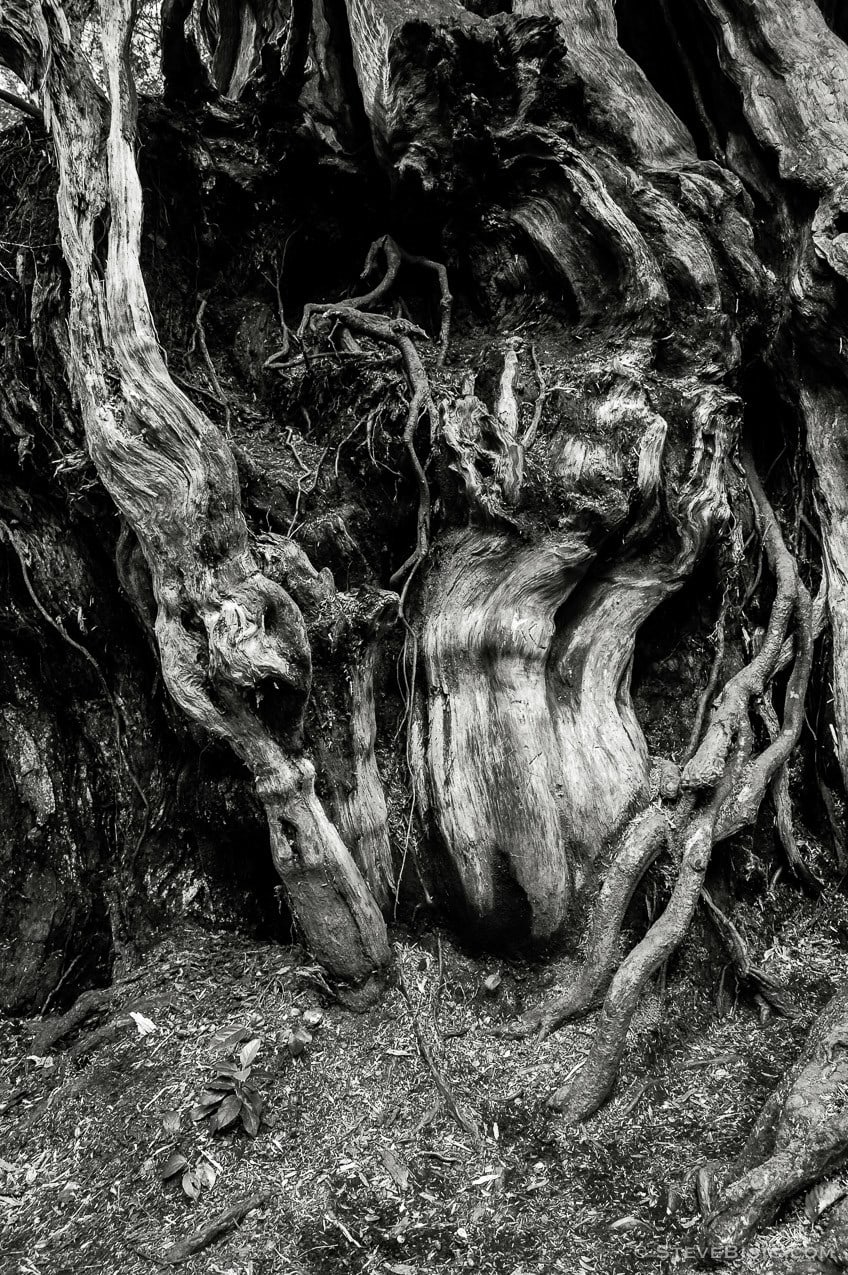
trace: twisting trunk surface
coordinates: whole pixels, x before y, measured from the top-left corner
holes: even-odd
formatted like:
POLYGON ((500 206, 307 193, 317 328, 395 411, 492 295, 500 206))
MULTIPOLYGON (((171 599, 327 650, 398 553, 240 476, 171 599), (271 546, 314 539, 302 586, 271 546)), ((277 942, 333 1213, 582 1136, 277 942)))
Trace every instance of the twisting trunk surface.
MULTIPOLYGON (((192 722, 229 744, 251 770, 268 817, 273 859, 313 951, 338 976, 361 980, 385 964, 388 957, 385 926, 367 886, 316 795, 312 762, 289 754, 284 742, 297 739, 312 668, 303 614, 280 582, 261 571, 241 512, 236 468, 226 439, 173 382, 161 354, 140 269, 141 191, 134 159, 135 99, 128 61, 132 8, 120 0, 102 9, 104 62, 108 72, 108 135, 104 143, 103 97, 80 57, 67 16, 56 4, 41 8, 13 5, 8 31, 17 38, 17 66, 40 89, 59 171, 59 227, 70 276, 69 378, 79 404, 90 454, 102 481, 138 539, 149 573, 156 609, 154 624, 165 686, 192 722), (110 220, 105 265, 101 270, 95 250, 96 226, 105 213, 110 220), (286 710, 270 727, 261 719, 260 704, 266 692, 286 710)), ((265 559, 281 567, 289 551, 275 559, 271 545, 265 559)))
MULTIPOLYGON (((0 391, 21 398, 27 376, 62 407, 68 452, 80 426, 99 479, 124 521, 118 571, 142 632, 153 633, 164 686, 197 736, 224 744, 248 769, 265 812, 274 863, 307 946, 335 977, 360 982, 389 964, 385 915, 435 903, 483 943, 538 953, 565 947, 581 962, 572 987, 511 1025, 513 1033, 547 1032, 603 1003, 586 1062, 550 1099, 568 1122, 586 1119, 610 1094, 641 993, 684 942, 704 888, 727 864, 713 850, 754 825, 769 798, 789 870, 808 888, 818 888, 795 836, 790 775, 810 696, 827 697, 839 765, 814 754, 823 798, 836 826, 848 771, 848 330, 848 51, 834 6, 809 0, 517 0, 510 4, 447 0, 270 2, 164 0, 160 33, 164 101, 142 112, 141 178, 130 52, 135 10, 129 0, 77 7, 54 0, 8 0, 0 14, 0 59, 38 95, 55 172, 67 296, 30 293, 37 368, 11 361, 0 391), (656 693, 662 723, 648 717, 635 668, 650 657, 651 624, 676 623, 698 590, 711 617, 685 677, 656 693), (633 930, 630 903, 659 858, 670 882, 649 925, 633 930), (154 288, 152 261, 171 236, 189 266, 154 288), (102 30, 103 86, 80 51, 79 33, 93 19, 102 30), (828 625, 834 666, 818 678, 813 644, 828 625), (59 389, 61 359, 74 401, 59 389)), ((834 1124, 803 1154, 759 1143, 715 1207, 714 1234, 744 1239, 786 1196, 842 1154, 848 1135, 834 1124)), ((38 827, 53 816, 36 764, 17 775, 38 827)), ((26 570, 29 553, 14 501, 4 496, 6 544, 26 570)), ((0 742, 25 730, 13 710, 0 717, 0 742)), ((32 414, 6 412, 15 439, 32 414)), ((807 1067, 795 1078, 802 1091, 820 1082, 807 1067)))

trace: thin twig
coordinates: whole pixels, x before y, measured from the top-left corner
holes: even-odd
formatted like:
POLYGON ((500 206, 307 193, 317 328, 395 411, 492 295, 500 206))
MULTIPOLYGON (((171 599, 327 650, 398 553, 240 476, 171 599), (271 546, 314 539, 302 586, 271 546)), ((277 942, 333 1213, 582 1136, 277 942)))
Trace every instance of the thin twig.
POLYGON ((218 401, 225 414, 225 425, 227 436, 231 434, 231 412, 227 398, 221 386, 212 360, 208 349, 203 322, 203 316, 207 303, 208 297, 203 297, 200 302, 195 320, 195 325, 191 343, 189 347, 189 354, 193 352, 195 346, 199 347, 206 371, 218 401))
POLYGON ((397 985, 408 1007, 414 1033, 419 1051, 432 1076, 435 1084, 445 1103, 446 1108, 463 1131, 479 1146, 482 1140, 475 1122, 461 1110, 452 1090, 437 1066, 422 1033, 418 1015, 413 1005, 402 969, 398 962, 397 967, 397 985))

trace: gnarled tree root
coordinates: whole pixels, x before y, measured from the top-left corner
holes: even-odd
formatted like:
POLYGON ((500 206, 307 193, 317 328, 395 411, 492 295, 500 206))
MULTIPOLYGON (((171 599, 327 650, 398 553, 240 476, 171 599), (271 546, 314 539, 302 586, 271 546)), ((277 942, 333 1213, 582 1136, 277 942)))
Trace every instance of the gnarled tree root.
POLYGON ((649 979, 680 944, 689 927, 704 881, 713 845, 753 819, 768 786, 798 740, 803 720, 803 704, 812 658, 812 608, 749 453, 743 453, 743 463, 767 558, 776 580, 776 593, 766 633, 758 653, 726 684, 699 746, 683 771, 681 793, 672 820, 674 845, 680 855, 677 877, 668 906, 616 971, 606 997, 596 1033, 584 1066, 569 1085, 556 1091, 548 1101, 571 1122, 585 1119, 597 1109, 611 1091, 624 1050, 628 1028, 640 996, 649 979), (750 718, 753 706, 781 663, 789 626, 794 622, 794 663, 786 689, 783 724, 776 739, 756 758, 751 757, 753 735, 750 718))
POLYGON ((514 1037, 524 1037, 538 1032, 544 1038, 568 1021, 588 1012, 605 992, 618 963, 621 927, 634 891, 647 870, 667 843, 669 828, 667 815, 658 805, 652 805, 632 820, 623 836, 600 890, 593 914, 591 931, 584 960, 577 978, 565 995, 530 1011, 505 1029, 505 1033, 514 1037))
POLYGON ((764 1105, 741 1154, 715 1182, 705 1223, 708 1239, 712 1245, 744 1245, 758 1229, 770 1222, 785 1202, 839 1164, 848 1152, 848 1120, 843 1103, 848 1081, 848 983, 837 992, 815 1024, 799 1059, 764 1105))

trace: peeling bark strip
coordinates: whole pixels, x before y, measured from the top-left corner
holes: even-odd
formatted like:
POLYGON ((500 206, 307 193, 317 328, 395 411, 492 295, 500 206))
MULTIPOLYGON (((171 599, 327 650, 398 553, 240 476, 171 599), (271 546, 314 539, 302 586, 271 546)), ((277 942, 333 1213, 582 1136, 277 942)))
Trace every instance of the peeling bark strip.
POLYGON ((4 50, 11 41, 17 64, 39 90, 59 172, 60 231, 71 280, 69 376, 80 404, 89 449, 101 479, 137 537, 149 569, 157 607, 155 626, 165 684, 191 721, 229 744, 252 772, 268 817, 273 858, 312 953, 339 977, 361 980, 387 963, 389 952, 384 923, 371 893, 315 793, 313 764, 287 750, 310 686, 310 653, 302 614, 282 584, 259 570, 241 510, 236 468, 225 438, 173 383, 162 358, 140 269, 141 191, 134 160, 135 98, 128 61, 133 15, 130 0, 108 0, 102 7, 103 56, 108 78, 108 106, 82 60, 69 18, 54 0, 39 6, 16 0, 0 16, 4 50), (264 720, 258 707, 264 693, 275 696, 284 687, 291 720, 264 720), (95 248, 97 221, 109 213, 108 251, 103 271, 95 248))

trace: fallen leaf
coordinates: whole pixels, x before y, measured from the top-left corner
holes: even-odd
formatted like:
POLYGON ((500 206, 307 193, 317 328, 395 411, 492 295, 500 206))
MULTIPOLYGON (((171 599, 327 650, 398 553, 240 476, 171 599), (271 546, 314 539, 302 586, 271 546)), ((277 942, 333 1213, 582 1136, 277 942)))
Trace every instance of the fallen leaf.
POLYGON ((170 1134, 178 1134, 180 1127, 180 1112, 177 1110, 166 1111, 162 1119, 162 1124, 165 1131, 170 1134))
POLYGON ((194 1172, 197 1181, 200 1186, 208 1189, 213 1187, 217 1180, 217 1172, 210 1163, 203 1161, 197 1167, 194 1172))
POLYGON ((848 1193, 848 1188, 834 1180, 817 1183, 807 1194, 804 1207, 806 1216, 811 1223, 815 1223, 822 1214, 840 1199, 848 1193))
POLYGON ((182 1188, 185 1194, 194 1201, 199 1197, 200 1189, 196 1174, 193 1170, 189 1169, 183 1174, 182 1181, 182 1188))
POLYGON ((166 1181, 177 1174, 181 1172, 187 1167, 188 1163, 187 1159, 182 1153, 175 1151, 168 1158, 160 1169, 160 1177, 162 1181, 166 1181))
POLYGON ((380 1151, 382 1162, 389 1174, 402 1191, 407 1189, 409 1179, 409 1169, 405 1162, 389 1147, 383 1147, 380 1151))
POLYGON ((312 1044, 312 1035, 304 1028, 299 1026, 294 1030, 290 1032, 287 1042, 287 1047, 290 1054, 293 1058, 300 1056, 303 1052, 307 1045, 312 1044))
POLYGON ((148 1035, 157 1030, 156 1025, 154 1022, 139 1012, 135 1011, 129 1011, 129 1015, 133 1020, 137 1028, 139 1034, 143 1037, 148 1035))

